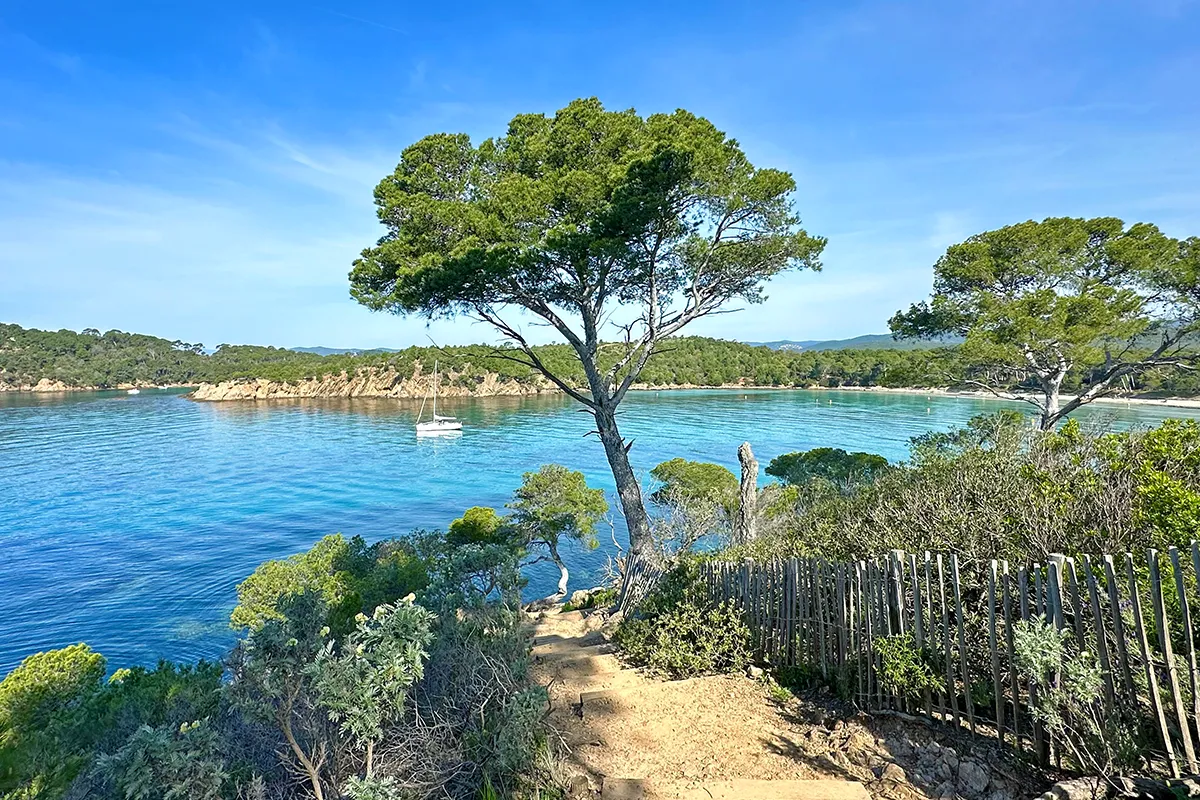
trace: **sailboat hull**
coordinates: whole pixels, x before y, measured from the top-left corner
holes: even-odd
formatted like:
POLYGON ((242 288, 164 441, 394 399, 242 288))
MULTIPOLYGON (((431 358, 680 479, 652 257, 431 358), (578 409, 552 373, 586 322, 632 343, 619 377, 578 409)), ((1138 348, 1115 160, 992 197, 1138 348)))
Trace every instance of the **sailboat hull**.
POLYGON ((463 427, 461 422, 454 420, 449 420, 439 419, 439 420, 417 423, 415 432, 419 435, 440 435, 461 432, 463 427))

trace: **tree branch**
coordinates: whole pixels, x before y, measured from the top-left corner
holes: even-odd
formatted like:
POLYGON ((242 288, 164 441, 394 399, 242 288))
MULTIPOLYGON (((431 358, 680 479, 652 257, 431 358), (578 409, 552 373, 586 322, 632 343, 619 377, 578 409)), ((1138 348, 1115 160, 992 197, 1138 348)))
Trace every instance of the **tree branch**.
MULTIPOLYGON (((474 311, 479 318, 491 324, 499 330, 507 337, 516 343, 529 359, 527 365, 537 370, 561 390, 579 402, 595 410, 599 406, 593 398, 589 398, 567 384, 560 378, 549 370, 517 329, 506 322, 491 310, 483 306, 475 306, 474 311)), ((511 357, 506 357, 519 363, 526 363, 511 357)), ((506 358, 501 355, 497 357, 506 358)))

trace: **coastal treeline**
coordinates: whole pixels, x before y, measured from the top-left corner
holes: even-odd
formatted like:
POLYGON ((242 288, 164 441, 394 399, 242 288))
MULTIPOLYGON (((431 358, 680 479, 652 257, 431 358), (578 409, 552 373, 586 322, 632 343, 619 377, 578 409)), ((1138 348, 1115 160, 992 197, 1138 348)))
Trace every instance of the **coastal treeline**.
MULTIPOLYGON (((202 345, 119 331, 46 331, 0 323, 0 386, 31 386, 46 378, 73 387, 92 387, 192 385, 242 379, 293 381, 367 368, 390 369, 407 376, 419 369, 429 373, 436 358, 455 384, 468 389, 490 375, 524 384, 545 383, 532 367, 508 359, 506 350, 485 345, 407 348, 394 352, 322 355, 274 347, 223 344, 210 352, 202 345)), ((651 357, 640 375, 640 383, 654 387, 748 385, 768 387, 971 387, 962 380, 973 371, 957 347, 918 349, 877 348, 810 351, 778 349, 704 337, 678 337, 665 343, 662 350, 651 357)), ((1126 379, 1125 390, 1187 396, 1200 393, 1200 377, 1190 372, 1151 369, 1126 379)), ((584 381, 583 370, 567 345, 546 345, 533 348, 542 361, 580 386, 584 381)), ((1078 390, 1103 363, 1072 370, 1064 380, 1064 391, 1078 390)), ((1012 379, 1005 385, 1020 389, 1025 383, 1012 379)))

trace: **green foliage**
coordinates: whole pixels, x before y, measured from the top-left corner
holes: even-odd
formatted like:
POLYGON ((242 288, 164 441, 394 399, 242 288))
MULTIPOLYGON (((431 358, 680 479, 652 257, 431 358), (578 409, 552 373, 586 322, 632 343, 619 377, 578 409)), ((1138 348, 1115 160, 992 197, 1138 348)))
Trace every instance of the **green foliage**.
POLYGON ((1162 425, 1139 436, 1133 453, 1116 446, 1108 450, 1111 465, 1125 467, 1132 466, 1136 476, 1135 490, 1138 502, 1135 514, 1135 523, 1154 532, 1153 545, 1157 547, 1186 541, 1200 529, 1200 425, 1190 420, 1165 420, 1162 425))
POLYGON ((1008 412, 974 419, 966 428, 914 438, 910 460, 880 473, 873 481, 847 491, 774 496, 761 537, 732 556, 749 555, 764 561, 776 556, 821 555, 830 558, 846 558, 898 548, 911 552, 928 550, 959 553, 964 561, 985 562, 992 558, 1042 560, 1049 553, 1121 552, 1186 545, 1193 536, 1200 511, 1200 471, 1195 453, 1200 451, 1200 425, 1193 421, 1172 420, 1155 429, 1114 433, 1090 432, 1068 421, 1059 432, 1036 432, 1021 416, 1008 412))
POLYGON ((428 568, 428 586, 421 594, 421 603, 440 612, 454 613, 455 609, 463 607, 480 607, 496 600, 506 603, 519 602, 519 591, 525 582, 520 573, 521 558, 524 552, 518 539, 496 542, 451 542, 444 536, 436 532, 418 532, 410 537, 428 568))
POLYGON ((522 484, 514 494, 514 500, 507 505, 512 510, 511 521, 517 527, 528 532, 530 539, 556 543, 564 535, 581 541, 590 547, 596 547, 596 525, 609 510, 603 489, 590 489, 582 473, 557 464, 546 464, 537 471, 524 473, 522 484))
POLYGON ((422 676, 429 643, 432 613, 410 601, 396 605, 380 604, 370 618, 359 614, 357 627, 341 644, 331 641, 317 654, 312 666, 318 701, 333 722, 366 753, 368 775, 372 774, 373 745, 381 739, 387 727, 399 720, 409 688, 422 676))
MULTIPOLYGON (((517 605, 521 548, 518 538, 465 535, 454 544, 438 532, 415 534, 366 546, 361 540, 327 536, 306 553, 257 571, 241 597, 252 623, 226 663, 231 680, 223 681, 223 665, 204 663, 120 669, 104 682, 105 660, 82 644, 30 657, 0 683, 0 799, 87 797, 109 800, 191 798, 330 796, 335 787, 362 798, 418 797, 400 786, 439 785, 452 796, 474 796, 486 781, 509 796, 519 788, 541 789, 539 755, 546 752, 541 718, 546 702, 544 690, 528 684, 528 646, 517 605), (397 592, 416 583, 421 596, 395 601, 397 592), (353 608, 345 633, 336 627, 353 608), (343 780, 364 767, 368 777, 343 780), (436 618, 433 607, 449 612, 436 618)), ((463 517, 489 528, 496 515, 469 513, 463 517)))
POLYGON ((511 532, 504 519, 493 508, 476 506, 467 510, 462 517, 452 521, 448 528, 446 539, 452 545, 474 544, 503 544, 511 537, 511 532))
POLYGON ((82 644, 29 656, 0 683, 0 797, 58 796, 87 763, 91 733, 88 724, 90 706, 101 690, 105 667, 105 659, 82 644))
POLYGON ((169 726, 139 728, 115 754, 101 756, 97 762, 99 771, 111 782, 119 796, 125 800, 221 800, 223 787, 228 778, 218 735, 206 721, 198 721, 173 728, 169 726))
POLYGON ((696 563, 685 561, 668 573, 632 615, 621 621, 614 638, 623 656, 631 662, 676 677, 744 671, 750 664, 750 633, 740 606, 732 601, 713 602, 698 581, 696 563))
POLYGON ((414 795, 398 787, 395 777, 374 778, 351 776, 344 786, 345 797, 349 800, 410 800, 414 795))
POLYGON ((485 772, 489 783, 493 781, 501 785, 512 781, 512 776, 528 773, 545 741, 543 722, 548 702, 547 690, 541 686, 531 686, 520 690, 508 697, 499 713, 493 713, 479 733, 479 741, 486 744, 484 750, 487 756, 485 772))
POLYGON ((768 697, 774 702, 781 705, 785 705, 795 699, 793 692, 785 686, 772 680, 767 683, 768 697))
POLYGON ((369 546, 358 536, 347 541, 338 533, 323 538, 308 551, 285 559, 264 562, 237 587, 239 602, 231 614, 231 625, 236 628, 256 629, 271 619, 283 619, 282 605, 288 598, 307 592, 316 593, 330 610, 330 625, 337 633, 344 633, 352 627, 356 615, 425 587, 428 581, 426 565, 417 555, 412 545, 406 541, 392 540, 369 546))
POLYGON ((1077 769, 1109 779, 1114 776, 1127 774, 1141 764, 1141 752, 1147 742, 1143 740, 1138 710, 1120 705, 1113 709, 1105 707, 1102 674, 1095 655, 1079 648, 1069 630, 1057 631, 1043 617, 1018 622, 1014 626, 1014 660, 1023 676, 1038 686, 1038 697, 1032 708, 1033 713, 1055 739, 1066 744, 1077 769))
POLYGON ((568 602, 563 604, 562 611, 567 612, 575 610, 585 610, 595 608, 603 608, 611 606, 616 602, 619 596, 619 589, 614 587, 605 587, 588 593, 586 600, 578 605, 568 602))
POLYGON ((659 503, 685 505, 698 502, 715 504, 731 517, 737 511, 739 481, 731 471, 720 465, 676 458, 659 464, 651 470, 651 476, 660 484, 651 496, 652 500, 659 503))
POLYGON ((827 665, 826 671, 822 672, 819 665, 802 662, 794 665, 781 665, 774 670, 774 677, 777 682, 790 690, 801 690, 817 688, 828 689, 838 698, 848 702, 853 700, 858 690, 858 661, 848 659, 843 665, 827 665))
POLYGON ((560 538, 564 536, 577 540, 589 548, 597 547, 596 526, 609 509, 603 490, 589 488, 582 473, 556 464, 547 464, 537 471, 524 473, 522 482, 508 506, 512 511, 507 520, 523 548, 543 547, 560 570, 559 595, 566 594, 569 572, 559 553, 560 538))
POLYGON ((334 565, 348 553, 347 543, 339 533, 323 538, 307 552, 284 559, 267 561, 256 568, 253 574, 237 586, 238 604, 231 614, 231 625, 236 628, 259 629, 269 620, 284 620, 281 605, 286 599, 307 592, 314 592, 328 605, 336 605, 348 595, 350 590, 344 575, 339 574, 334 565))
POLYGON ((220 664, 201 660, 196 665, 161 662, 153 670, 142 667, 124 668, 116 671, 95 699, 89 712, 90 725, 97 750, 104 751, 119 747, 137 730, 144 727, 178 730, 180 726, 197 720, 214 719, 220 714, 223 669, 220 664))
POLYGON ((1043 393, 1041 427, 1049 429, 1064 415, 1125 376, 1156 366, 1167 369, 1180 362, 1182 348, 1199 323, 1196 240, 1180 241, 1165 236, 1153 225, 1140 223, 1129 226, 1114 218, 1077 219, 1052 217, 1041 222, 1029 221, 976 235, 949 248, 936 264, 933 299, 896 314, 889 323, 897 337, 936 337, 954 333, 965 337, 960 350, 984 384, 1024 382, 1043 393), (1091 387, 1060 408, 1058 394, 1070 371, 1084 365, 1100 365, 1085 377, 1091 387), (1134 355, 1133 350, 1153 348, 1154 353, 1134 355))
MULTIPOLYGON (((470 389, 489 375, 526 385, 544 384, 534 368, 496 356, 492 347, 478 345, 439 348, 411 347, 397 352, 321 355, 274 348, 224 345, 211 355, 191 350, 176 350, 170 341, 115 331, 100 339, 131 342, 127 345, 98 348, 95 336, 68 331, 49 332, 0 324, 0 385, 34 384, 44 377, 75 386, 111 387, 123 384, 184 385, 248 378, 288 381, 373 369, 413 375, 418 366, 427 374, 438 358, 445 380, 470 389), (169 353, 170 364, 146 368, 143 359, 158 353, 169 353)), ((975 377, 958 346, 906 351, 874 349, 782 350, 702 337, 675 337, 665 349, 651 354, 637 381, 649 387, 696 386, 835 387, 934 387, 957 384, 951 376, 975 377)), ((1159 394, 1192 395, 1200 392, 1200 374, 1170 369, 1152 369, 1125 376, 1130 390, 1159 394)), ((532 348, 540 360, 573 387, 586 385, 586 375, 569 345, 551 344, 532 348)), ((1103 362, 1074 364, 1063 383, 1064 390, 1077 391, 1103 362)), ((604 370, 615 364, 615 353, 604 347, 596 357, 604 370)), ((1021 376, 1008 376, 996 385, 1006 389, 1024 385, 1021 376)), ((1133 355, 1145 355, 1145 347, 1138 346, 1133 355)))
MULTIPOLYGON (((0 797, 24 797, 23 791, 46 797, 61 796, 70 783, 108 750, 121 750, 140 729, 177 732, 181 725, 215 716, 220 702, 221 666, 202 661, 195 665, 178 665, 162 662, 153 670, 140 667, 119 670, 104 683, 105 659, 82 644, 31 656, 0 683, 0 797)), ((130 754, 130 764, 137 765, 139 757, 130 754)))
POLYGON ((320 594, 310 590, 287 596, 280 603, 279 618, 271 617, 251 629, 234 651, 231 661, 233 679, 230 688, 231 699, 246 716, 275 726, 285 739, 288 757, 294 761, 297 771, 304 775, 318 798, 322 797, 324 765, 329 755, 330 745, 326 724, 328 712, 320 706, 313 664, 325 647, 327 608, 320 594))
POLYGON ((536 113, 516 116, 505 135, 474 146, 464 134, 433 134, 406 148, 394 173, 382 181, 374 192, 380 220, 389 229, 377 246, 364 250, 351 272, 352 296, 371 308, 436 316, 516 304, 545 315, 549 305, 593 304, 602 311, 608 301, 645 300, 647 277, 655 273, 661 293, 680 291, 699 270, 709 269, 699 290, 703 296, 761 299, 760 281, 790 266, 814 266, 824 242, 800 231, 789 200, 795 184, 786 172, 752 167, 736 143, 703 119, 684 111, 642 119, 633 111, 606 111, 596 99, 576 100, 551 118, 536 113), (719 255, 701 233, 735 212, 740 228, 717 240, 723 245, 719 255), (657 236, 661 243, 654 261, 638 246, 645 236, 657 236))
POLYGON ((879 680, 887 691, 893 694, 906 697, 919 697, 927 690, 935 690, 940 685, 935 671, 930 662, 930 654, 918 649, 912 635, 903 634, 876 638, 873 642, 874 651, 880 656, 879 680))
POLYGON ((889 466, 887 460, 880 455, 861 452, 848 453, 840 448, 821 447, 806 451, 789 453, 774 458, 766 468, 767 474, 778 478, 786 484, 800 486, 816 480, 823 480, 841 487, 850 487, 859 483, 869 482, 889 466))

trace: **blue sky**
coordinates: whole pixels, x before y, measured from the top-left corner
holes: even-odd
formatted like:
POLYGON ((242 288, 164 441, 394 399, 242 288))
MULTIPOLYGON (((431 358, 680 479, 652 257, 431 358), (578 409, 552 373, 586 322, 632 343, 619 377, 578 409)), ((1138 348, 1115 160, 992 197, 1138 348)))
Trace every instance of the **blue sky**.
POLYGON ((370 193, 407 144, 431 132, 464 131, 479 139, 499 134, 514 113, 553 111, 579 95, 648 113, 682 107, 705 116, 741 141, 755 163, 790 170, 798 181, 797 207, 809 231, 829 237, 824 272, 791 274, 773 282, 765 306, 700 322, 694 332, 740 340, 838 338, 885 330, 889 314, 929 292, 932 264, 945 247, 973 233, 1033 217, 1103 215, 1155 222, 1173 236, 1200 235, 1200 4, 1195 0, 921 3, 372 3, 107 3, 9 0, 0 7, 0 320, 41 328, 118 328, 206 343, 368 346, 495 341, 492 331, 467 321, 433 324, 367 312, 348 298, 346 274, 355 254, 379 235, 370 193))

